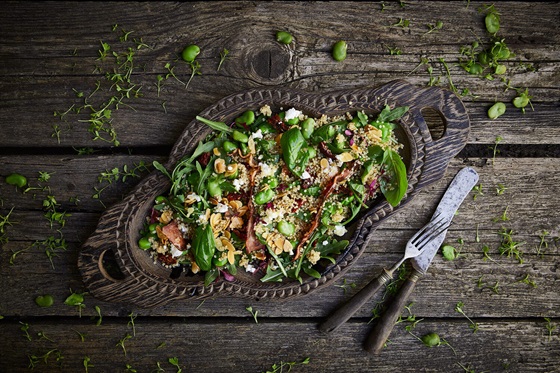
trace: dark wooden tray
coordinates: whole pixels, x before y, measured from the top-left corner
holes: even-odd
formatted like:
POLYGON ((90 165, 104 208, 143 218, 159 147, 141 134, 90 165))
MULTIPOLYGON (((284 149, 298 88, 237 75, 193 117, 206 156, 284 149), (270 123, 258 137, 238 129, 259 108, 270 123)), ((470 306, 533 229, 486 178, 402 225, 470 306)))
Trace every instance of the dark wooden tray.
MULTIPOLYGON (((155 197, 166 192, 170 186, 169 180, 158 171, 152 172, 121 202, 111 207, 102 215, 96 230, 84 244, 79 255, 78 264, 86 287, 93 296, 102 300, 131 303, 141 307, 150 307, 174 300, 205 297, 213 294, 236 295, 262 299, 283 299, 307 294, 318 288, 331 284, 353 265, 364 250, 372 232, 386 218, 405 205, 423 188, 439 180, 445 173, 448 163, 466 144, 469 131, 469 117, 460 99, 450 91, 436 87, 419 88, 399 79, 375 88, 352 89, 327 93, 309 93, 291 89, 277 88, 253 89, 228 96, 201 112, 201 116, 227 123, 247 109, 255 110, 267 103, 273 109, 294 107, 309 115, 338 114, 363 110, 367 113, 377 113, 387 104, 394 106, 409 106, 411 110, 400 120, 397 135, 404 146, 403 156, 407 167, 409 187, 400 205, 394 208, 381 198, 348 228, 349 247, 337 258, 336 262, 320 269, 320 279, 306 278, 303 282, 261 283, 257 277, 240 271, 234 282, 221 280, 204 287, 203 276, 174 276, 171 270, 153 262, 148 253, 139 249, 137 245, 144 220, 151 208, 155 197), (432 138, 422 111, 428 108, 434 110, 441 118, 446 129, 438 140, 432 138), (118 267, 117 275, 106 266, 110 256, 118 267)), ((184 156, 191 153, 199 141, 212 131, 194 119, 187 127, 174 146, 165 166, 170 169, 184 156)))

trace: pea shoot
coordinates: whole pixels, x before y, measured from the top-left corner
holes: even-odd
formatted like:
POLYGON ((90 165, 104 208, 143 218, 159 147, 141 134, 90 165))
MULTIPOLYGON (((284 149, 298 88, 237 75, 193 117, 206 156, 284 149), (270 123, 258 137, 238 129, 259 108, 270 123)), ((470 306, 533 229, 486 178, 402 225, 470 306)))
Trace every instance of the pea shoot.
POLYGON ((101 310, 99 306, 95 305, 94 308, 95 312, 97 313, 97 317, 96 326, 97 326, 101 325, 102 321, 102 315, 101 310))
POLYGON ((176 368, 178 368, 177 369, 176 373, 182 373, 182 369, 179 364, 179 361, 177 357, 170 357, 172 358, 168 358, 168 362, 176 368))
POLYGON ((83 359, 83 365, 85 369, 85 373, 88 373, 88 369, 94 367, 94 365, 90 363, 91 359, 87 356, 86 355, 83 359))
POLYGON ((252 315, 254 320, 256 324, 258 324, 258 320, 257 318, 258 314, 258 310, 254 312, 252 306, 248 306, 247 308, 246 306, 246 310, 252 315))
POLYGON ((83 308, 85 308, 84 299, 84 297, 85 293, 76 293, 72 292, 71 295, 68 296, 64 302, 64 304, 68 305, 69 306, 73 306, 77 307, 79 312, 79 316, 81 317, 81 313, 83 308))
POLYGON ((516 259, 520 265, 524 262, 523 257, 522 259, 523 253, 520 248, 526 242, 518 242, 513 239, 514 230, 503 228, 499 233, 502 237, 502 240, 498 249, 499 249, 500 255, 504 255, 508 257, 508 258, 512 257, 516 259))
POLYGON ((552 335, 553 331, 557 328, 557 325, 553 325, 551 319, 547 317, 545 317, 544 320, 546 321, 545 328, 547 329, 548 335, 548 339, 549 341, 552 339, 552 335))
POLYGON ((473 330, 473 333, 477 333, 475 332, 478 331, 479 327, 477 322, 476 324, 471 318, 467 316, 465 312, 463 311, 464 303, 460 301, 460 302, 457 303, 455 307, 455 311, 464 316, 470 323, 469 327, 473 330))
POLYGON ((427 26, 429 30, 422 35, 424 35, 429 34, 435 31, 440 30, 443 28, 443 22, 439 20, 434 24, 428 24, 427 26))
POLYGON ((126 352, 125 342, 133 337, 128 333, 126 333, 126 335, 121 339, 117 342, 116 347, 121 347, 123 351, 125 358, 127 355, 127 350, 126 352))
POLYGON ((347 283, 347 279, 345 277, 341 285, 336 285, 336 284, 333 286, 343 289, 345 295, 347 292, 348 288, 352 288, 353 290, 356 286, 356 283, 352 282, 353 283, 347 283))
POLYGON ((217 69, 217 71, 220 71, 221 68, 226 59, 229 54, 229 50, 225 48, 220 53, 220 60, 217 69))
POLYGON ((271 366, 270 370, 261 373, 281 373, 285 371, 290 372, 294 366, 299 365, 308 365, 310 361, 310 360, 309 356, 304 359, 299 363, 297 362, 288 362, 280 361, 280 363, 276 363, 271 366))
POLYGON ((410 20, 406 19, 400 18, 398 22, 391 26, 398 27, 404 28, 409 27, 410 23, 410 20))
POLYGON ((538 287, 537 286, 536 282, 532 279, 531 279, 529 274, 526 274, 519 280, 515 282, 526 284, 534 288, 538 287))

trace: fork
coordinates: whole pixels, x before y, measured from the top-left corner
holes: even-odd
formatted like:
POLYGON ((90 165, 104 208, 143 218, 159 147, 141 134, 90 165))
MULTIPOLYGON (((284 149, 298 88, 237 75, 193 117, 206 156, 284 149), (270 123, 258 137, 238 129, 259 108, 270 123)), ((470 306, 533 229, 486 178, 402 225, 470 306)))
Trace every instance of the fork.
POLYGON ((382 273, 378 277, 371 281, 345 304, 330 315, 324 322, 319 325, 320 332, 329 333, 335 331, 351 317, 355 313, 387 282, 392 279, 394 273, 402 264, 406 260, 420 255, 428 243, 437 237, 449 227, 450 221, 444 216, 437 216, 422 228, 407 242, 405 250, 404 256, 389 269, 384 268, 382 273))

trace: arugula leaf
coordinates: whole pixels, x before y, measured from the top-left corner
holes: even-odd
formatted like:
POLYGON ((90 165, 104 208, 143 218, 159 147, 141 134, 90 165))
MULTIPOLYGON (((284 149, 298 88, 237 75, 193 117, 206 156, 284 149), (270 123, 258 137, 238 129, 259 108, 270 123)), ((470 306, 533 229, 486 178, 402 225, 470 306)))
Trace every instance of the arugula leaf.
POLYGON ((382 164, 385 171, 385 174, 380 179, 380 189, 389 203, 394 207, 398 205, 402 199, 408 187, 406 168, 398 153, 388 148, 387 148, 384 153, 382 164))
POLYGON ((397 108, 391 110, 390 106, 389 105, 385 105, 384 109, 382 110, 378 116, 377 121, 382 122, 391 122, 401 118, 409 109, 410 108, 406 106, 400 107, 395 107, 397 108))
POLYGON ((202 117, 196 115, 196 119, 201 122, 205 124, 211 128, 218 131, 223 132, 232 133, 233 129, 228 126, 223 122, 212 121, 202 117))
POLYGON ((282 282, 283 274, 283 273, 280 269, 274 270, 272 270, 270 266, 269 267, 268 265, 266 274, 262 277, 260 281, 263 282, 282 282))

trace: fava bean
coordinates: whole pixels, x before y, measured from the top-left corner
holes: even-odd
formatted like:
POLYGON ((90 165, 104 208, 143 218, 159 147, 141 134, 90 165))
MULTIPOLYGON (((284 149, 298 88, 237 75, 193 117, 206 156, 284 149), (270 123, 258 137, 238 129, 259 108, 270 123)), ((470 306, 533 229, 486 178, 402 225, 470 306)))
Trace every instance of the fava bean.
POLYGON ((218 258, 214 257, 212 260, 212 264, 213 263, 215 267, 222 267, 228 263, 228 259, 227 257, 223 258, 218 258))
POLYGON ((276 177, 270 176, 268 177, 266 177, 263 181, 263 183, 267 184, 270 188, 276 188, 278 185, 278 180, 276 177))
POLYGON ((497 33, 500 27, 500 23, 498 15, 495 13, 490 13, 486 15, 485 20, 485 24, 486 28, 489 33, 493 34, 497 33))
POLYGON ((314 131, 315 121, 313 118, 307 118, 302 122, 301 126, 302 130, 302 134, 305 139, 309 139, 314 131))
POLYGON ((193 62, 197 56, 200 52, 200 48, 196 45, 192 45, 186 46, 182 52, 182 58, 187 62, 193 62))
POLYGON ((26 186, 27 184, 27 178, 20 174, 14 173, 8 176, 7 176, 5 180, 7 184, 18 186, 16 187, 22 188, 26 186))
POLYGON ((289 222, 284 221, 280 221, 277 225, 277 230, 282 234, 286 236, 290 236, 294 234, 295 230, 295 225, 289 222))
POLYGON ((143 250, 147 250, 151 248, 151 244, 148 238, 146 237, 142 237, 138 242, 139 247, 143 250))
POLYGON ((223 147, 226 152, 226 153, 230 153, 234 151, 234 150, 238 148, 236 144, 232 142, 228 141, 224 141, 223 146, 223 147))
POLYGON ((337 61, 343 61, 347 56, 347 44, 346 42, 341 40, 341 41, 336 42, 333 46, 332 53, 333 58, 337 61))
POLYGON ((505 104, 501 102, 498 102, 488 109, 488 117, 491 119, 495 119, 504 114, 506 110, 506 108, 505 104))
POLYGON ((54 302, 54 298, 50 295, 46 295, 42 296, 40 295, 35 298, 35 302, 38 306, 43 307, 48 307, 52 306, 54 302))
POLYGON ((163 203, 167 201, 167 198, 163 196, 159 195, 161 196, 157 196, 155 199, 156 204, 160 204, 163 203))
POLYGON ((234 129, 232 136, 234 140, 244 143, 247 143, 249 138, 247 135, 239 131, 235 130, 234 129))
POLYGON ((221 196, 222 192, 221 188, 219 184, 218 180, 209 180, 207 185, 207 189, 209 193, 212 197, 216 197, 221 196))
POLYGON ((249 126, 250 125, 255 122, 255 115, 253 111, 249 110, 247 111, 246 111, 235 120, 236 124, 240 125, 241 124, 243 123, 249 126))
POLYGON ((291 43, 293 39, 292 35, 288 32, 284 31, 278 31, 276 34, 276 40, 281 43, 284 44, 289 44, 291 43))
POLYGON ((273 190, 269 188, 267 188, 257 193, 254 198, 254 202, 258 205, 262 205, 267 203, 271 201, 274 198, 275 194, 273 190))

